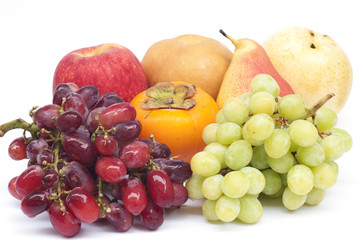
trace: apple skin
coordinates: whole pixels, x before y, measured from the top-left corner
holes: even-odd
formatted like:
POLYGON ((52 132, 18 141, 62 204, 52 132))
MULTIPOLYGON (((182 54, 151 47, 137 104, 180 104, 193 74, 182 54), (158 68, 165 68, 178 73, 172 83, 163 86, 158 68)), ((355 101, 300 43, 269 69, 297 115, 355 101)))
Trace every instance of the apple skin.
POLYGON ((63 83, 67 83, 74 82, 79 88, 88 85, 93 85, 98 88, 100 94, 107 92, 113 92, 119 95, 124 100, 122 101, 130 102, 134 96, 147 89, 147 82, 144 70, 140 62, 134 54, 126 47, 116 44, 109 43, 96 46, 79 49, 71 52, 64 56, 59 63, 56 68, 53 80, 53 91, 58 84, 63 83))
POLYGON ((313 105, 321 98, 330 93, 334 93, 336 95, 324 105, 336 112, 340 111, 346 102, 351 90, 353 74, 351 64, 344 50, 329 36, 303 27, 293 26, 278 31, 271 35, 263 44, 263 46, 276 70, 281 76, 287 80, 295 92, 303 97, 307 105, 313 105))

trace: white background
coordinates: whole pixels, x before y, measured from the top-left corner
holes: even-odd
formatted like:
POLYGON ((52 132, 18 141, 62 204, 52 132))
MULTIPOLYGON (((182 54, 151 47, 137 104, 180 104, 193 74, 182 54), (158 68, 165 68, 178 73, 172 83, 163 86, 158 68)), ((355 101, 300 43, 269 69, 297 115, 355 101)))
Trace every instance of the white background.
MULTIPOLYGON (((28 111, 35 105, 45 105, 51 103, 52 79, 57 64, 66 53, 76 49, 106 43, 118 43, 127 47, 141 60, 149 46, 157 41, 188 33, 198 34, 217 39, 233 50, 229 41, 219 34, 218 30, 222 28, 229 34, 237 38, 247 37, 261 43, 274 32, 282 28, 294 25, 307 27, 330 36, 343 47, 351 61, 353 68, 354 78, 352 91, 347 103, 339 115, 338 127, 345 129, 353 136, 354 144, 353 149, 337 161, 340 170, 338 182, 327 193, 323 202, 315 207, 304 207, 294 212, 287 211, 281 204, 279 200, 263 201, 264 213, 260 221, 253 225, 238 223, 216 224, 207 222, 202 215, 199 202, 189 202, 182 209, 168 212, 164 223, 158 231, 150 232, 136 224, 128 233, 117 233, 110 225, 94 224, 83 224, 81 232, 74 238, 79 239, 119 238, 126 239, 146 239, 193 238, 195 233, 202 233, 202 238, 213 239, 226 236, 242 239, 258 238, 285 239, 324 239, 351 236, 359 237, 361 185, 360 134, 360 75, 361 67, 360 13, 355 1, 316 1, 312 0, 292 1, 186 1, 35 1, 0 0, 0 124, 21 117, 28 120, 28 111)), ((14 162, 8 157, 7 150, 9 143, 21 134, 21 130, 10 133, 0 140, 0 218, 1 234, 11 239, 63 239, 52 228, 46 213, 31 219, 25 216, 19 208, 20 202, 11 197, 7 189, 8 182, 12 177, 20 174, 25 168, 26 162, 14 162)))

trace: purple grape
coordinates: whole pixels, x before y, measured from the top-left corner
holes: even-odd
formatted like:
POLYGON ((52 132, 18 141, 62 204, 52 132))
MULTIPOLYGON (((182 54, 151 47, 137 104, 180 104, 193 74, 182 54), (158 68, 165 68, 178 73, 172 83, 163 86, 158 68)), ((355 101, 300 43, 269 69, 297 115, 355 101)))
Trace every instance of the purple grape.
POLYGON ((87 128, 90 132, 93 132, 98 128, 99 124, 99 116, 101 112, 106 108, 104 107, 98 107, 100 108, 96 108, 91 111, 88 116, 85 124, 87 128))
POLYGON ((116 93, 112 92, 107 92, 103 94, 102 94, 99 99, 98 101, 94 107, 95 108, 103 107, 107 107, 114 104, 123 102, 123 101, 116 93))
POLYGON ((77 93, 82 96, 82 97, 85 101, 86 105, 87 105, 88 109, 90 109, 98 102, 99 96, 100 95, 99 91, 96 87, 91 85, 89 85, 79 88, 76 93, 77 93))
POLYGON ((179 182, 183 182, 190 178, 192 174, 191 168, 189 163, 186 162, 181 160, 168 160, 161 163, 161 168, 168 174, 169 178, 173 181, 179 182))
POLYGON ((73 132, 66 135, 65 135, 63 143, 63 147, 65 151, 69 156, 72 159, 84 165, 85 166, 89 166, 95 163, 95 162, 97 158, 97 154, 95 146, 91 139, 85 135, 81 134, 77 132, 73 132))
POLYGON ((37 161, 37 156, 40 151, 44 148, 48 148, 49 146, 47 142, 43 139, 36 139, 38 140, 34 140, 29 143, 26 148, 27 158, 31 159, 29 160, 35 162, 37 161))
POLYGON ((111 134, 117 141, 123 141, 123 142, 135 140, 139 135, 141 131, 141 123, 137 120, 129 120, 121 122, 120 122, 113 125, 113 128, 115 128, 115 131, 112 131, 111 134))
POLYGON ((82 119, 82 123, 85 123, 87 117, 89 113, 89 111, 85 101, 80 94, 76 93, 71 93, 66 96, 66 99, 63 105, 63 110, 66 111, 72 110, 77 112, 81 115, 82 119))
POLYGON ((80 127, 82 123, 82 119, 81 115, 78 112, 71 110, 64 112, 58 117, 57 123, 57 127, 61 132, 66 133, 72 132, 76 130, 80 127))
POLYGON ((36 160, 39 165, 46 166, 46 163, 53 163, 54 161, 54 157, 53 153, 50 149, 46 148, 40 150, 37 156, 37 158, 36 160), (46 162, 45 164, 43 163, 46 162))
POLYGON ((54 91, 53 96, 53 104, 55 104, 61 106, 62 104, 63 98, 67 96, 68 94, 73 92, 71 87, 67 84, 66 83, 62 83, 58 85, 57 85, 54 91))
POLYGON ((140 215, 141 217, 141 221, 144 226, 145 227, 150 230, 155 230, 157 229, 163 224, 165 216, 165 212, 163 208, 160 207, 153 202, 152 198, 148 198, 148 200, 146 208, 142 211, 140 215))
POLYGON ((88 192, 93 193, 95 189, 95 183, 93 178, 91 174, 86 167, 85 167, 81 164, 75 161, 73 161, 66 165, 64 173, 65 173, 65 178, 68 182, 72 188, 79 187, 81 187, 87 190, 88 192))
POLYGON ((134 218, 132 214, 125 208, 123 204, 116 202, 114 202, 109 204, 110 212, 106 214, 106 218, 117 230, 121 232, 125 232, 129 230, 133 225, 134 221, 134 218))
POLYGON ((47 105, 38 109, 35 113, 33 117, 36 124, 39 128, 43 128, 47 130, 51 130, 55 128, 56 126, 55 120, 60 114, 60 106, 59 106, 55 104, 50 104, 48 105, 47 105))

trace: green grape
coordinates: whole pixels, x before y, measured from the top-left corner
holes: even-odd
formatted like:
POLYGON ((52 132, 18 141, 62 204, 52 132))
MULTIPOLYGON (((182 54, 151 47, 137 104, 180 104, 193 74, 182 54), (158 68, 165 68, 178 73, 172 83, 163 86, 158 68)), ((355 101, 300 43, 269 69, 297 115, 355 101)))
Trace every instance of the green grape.
POLYGON ((324 161, 325 163, 331 165, 335 170, 338 177, 339 170, 339 167, 337 163, 333 161, 324 161))
POLYGON ((269 168, 269 164, 267 159, 268 157, 265 150, 264 145, 260 145, 253 148, 253 152, 252 159, 250 163, 253 167, 259 169, 259 170, 263 170, 269 168))
POLYGON ((224 178, 221 184, 221 187, 224 194, 229 197, 234 198, 239 198, 245 195, 249 189, 250 183, 248 179, 246 174, 240 171, 232 171, 228 173, 227 173, 224 178))
POLYGON ((334 167, 324 162, 319 165, 320 166, 312 167, 311 169, 314 176, 314 186, 320 189, 326 189, 330 187, 336 183, 337 177, 337 172, 334 167))
POLYGON ((275 194, 281 189, 282 185, 282 180, 280 174, 271 169, 265 169, 267 170, 263 170, 262 173, 264 176, 266 180, 266 183, 264 188, 262 192, 267 195, 273 195, 275 194))
POLYGON ((240 203, 240 210, 238 215, 238 219, 243 222, 246 223, 250 224, 255 223, 261 218, 263 213, 263 209, 261 204, 259 200, 255 196, 246 194, 248 195, 246 195, 239 199, 240 203))
POLYGON ((248 165, 250 162, 252 158, 253 150, 252 152, 252 147, 247 141, 243 140, 240 140, 233 142, 228 148, 225 154, 225 162, 227 166, 233 170, 238 170, 248 165))
POLYGON ((217 157, 221 164, 221 167, 222 169, 227 167, 226 163, 225 162, 225 154, 228 148, 228 147, 224 145, 217 142, 213 142, 209 144, 204 148, 204 151, 209 152, 213 154, 217 157))
POLYGON ((278 105, 278 113, 283 117, 287 119, 292 119, 290 120, 296 119, 302 116, 305 112, 305 105, 304 101, 302 97, 296 94, 291 94, 284 96, 279 100, 278 105))
POLYGON ((275 112, 276 108, 276 104, 275 99, 270 93, 261 91, 261 92, 254 93, 250 99, 249 104, 249 108, 252 114, 264 113, 270 115, 271 115, 275 112))
POLYGON ((265 186, 266 182, 266 180, 263 174, 258 169, 251 167, 245 167, 239 170, 244 173, 247 177, 249 181, 249 188, 247 192, 247 194, 257 195, 258 194, 262 192, 265 186))
POLYGON ((215 210, 217 216, 221 221, 226 222, 230 222, 237 218, 240 211, 240 203, 239 199, 231 198, 225 195, 224 195, 218 199, 216 203, 215 210))
POLYGON ((223 114, 223 110, 221 108, 221 111, 220 109, 216 115, 216 123, 220 124, 226 122, 227 122, 227 121, 224 116, 223 114))
POLYGON ((264 143, 264 141, 258 141, 253 139, 248 135, 247 124, 245 124, 242 129, 242 138, 248 142, 253 146, 257 146, 265 144, 264 143))
POLYGON ((207 220, 212 221, 216 221, 220 219, 217 217, 216 212, 215 210, 217 201, 216 200, 212 200, 206 199, 203 204, 202 208, 202 212, 204 216, 205 216, 207 220))
POLYGON ((205 178, 202 184, 202 192, 204 197, 211 200, 215 200, 222 196, 223 194, 221 186, 221 182, 222 184, 224 177, 220 174, 219 174, 205 178))
POLYGON ((323 147, 325 154, 325 160, 335 160, 339 158, 343 153, 343 147, 342 142, 339 137, 334 135, 332 135, 325 137, 321 142, 321 146, 323 147))
POLYGON ((325 131, 329 129, 330 129, 336 125, 338 119, 337 118, 337 114, 332 110, 326 107, 322 107, 316 111, 315 122, 319 131, 325 131))
POLYGON ((289 134, 285 131, 281 129, 275 129, 270 137, 266 140, 264 144, 267 155, 273 158, 280 158, 286 154, 289 150, 291 145, 291 140, 289 134))
POLYGON ((341 138, 342 146, 342 150, 343 152, 347 152, 351 149, 352 145, 352 138, 349 133, 344 130, 337 128, 333 128, 329 131, 333 134, 331 135, 337 136, 340 140, 341 138))
POLYGON ((308 205, 314 206, 319 204, 324 198, 325 194, 325 190, 323 189, 319 189, 314 187, 307 195, 306 202, 304 202, 308 205))
POLYGON ((248 93, 245 93, 240 96, 239 97, 248 110, 248 112, 250 108, 249 106, 249 102, 252 95, 252 93, 250 92, 246 92, 248 93))
POLYGON ((307 195, 298 195, 291 191, 289 187, 286 187, 283 193, 282 198, 283 205, 289 210, 295 210, 303 206, 307 198, 307 195))
POLYGON ((249 112, 247 108, 243 103, 241 99, 237 98, 228 98, 223 105, 222 111, 224 116, 227 121, 235 123, 239 125, 243 124, 248 118, 249 114, 249 112))
POLYGON ((213 154, 208 152, 202 151, 197 153, 192 157, 192 158, 190 162, 191 168, 192 171, 198 175, 205 177, 211 176, 217 174, 221 169, 221 164, 217 157, 213 154))
POLYGON ((314 185, 314 176, 310 168, 305 165, 301 164, 300 164, 293 166, 289 171, 287 175, 287 184, 291 191, 298 195, 305 195, 312 190, 312 189, 314 185))
POLYGON ((307 147, 312 145, 317 141, 318 137, 319 137, 317 128, 311 123, 306 120, 297 120, 293 122, 292 122, 289 127, 288 132, 290 136, 292 141, 297 145, 303 147, 307 147))
POLYGON ((273 120, 270 116, 266 114, 260 113, 261 114, 256 114, 251 117, 246 123, 245 126, 247 129, 247 133, 250 138, 257 141, 261 141, 265 140, 269 137, 270 137, 273 132, 274 128, 275 125, 273 120))
POLYGON ((267 160, 269 165, 275 172, 280 173, 286 173, 293 167, 295 163, 295 159, 292 153, 288 152, 285 155, 279 158, 273 158, 269 156, 268 156, 267 160))
POLYGON ((240 126, 234 123, 230 122, 227 122, 220 124, 217 129, 216 135, 218 142, 225 145, 229 145, 235 141, 241 139, 241 136, 242 130, 240 126))
POLYGON ((194 173, 193 173, 191 177, 187 180, 185 186, 188 192, 188 194, 189 198, 194 199, 200 199, 204 198, 202 191, 202 185, 205 178, 194 173))
POLYGON ((272 195, 267 195, 267 197, 275 199, 275 198, 279 198, 282 197, 283 193, 285 189, 285 186, 282 185, 279 191, 276 193, 272 195))
POLYGON ((269 93, 275 98, 279 95, 280 89, 280 88, 277 82, 273 78, 272 76, 265 74, 258 74, 252 79, 251 84, 251 89, 252 93, 260 92, 261 91, 265 91, 269 93))
POLYGON ((325 159, 325 152, 322 146, 317 142, 314 143, 314 144, 308 147, 298 147, 296 155, 297 160, 301 163, 310 167, 312 167, 320 165, 325 159))
POLYGON ((219 124, 217 123, 211 123, 204 128, 202 132, 202 138, 206 145, 207 144, 214 142, 217 142, 217 138, 216 134, 219 124))

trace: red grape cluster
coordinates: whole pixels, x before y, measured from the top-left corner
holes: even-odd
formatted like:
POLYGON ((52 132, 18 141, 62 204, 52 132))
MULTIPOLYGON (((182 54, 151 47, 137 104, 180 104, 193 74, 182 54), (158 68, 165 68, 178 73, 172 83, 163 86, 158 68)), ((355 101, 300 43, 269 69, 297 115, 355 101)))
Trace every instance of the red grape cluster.
POLYGON ((24 128, 24 135, 14 140, 9 147, 9 155, 13 160, 29 159, 27 169, 10 181, 8 187, 11 194, 21 201, 21 210, 31 218, 43 212, 48 212, 50 221, 55 230, 64 236, 71 237, 80 231, 81 223, 91 223, 100 219, 105 219, 119 231, 127 231, 134 223, 134 218, 138 215, 145 228, 154 230, 160 227, 164 220, 165 213, 164 209, 184 204, 188 198, 188 193, 183 184, 192 174, 189 164, 181 160, 171 160, 171 153, 167 145, 159 143, 152 137, 145 139, 138 138, 141 131, 141 124, 136 118, 136 111, 132 105, 123 101, 119 96, 110 92, 100 95, 97 88, 91 85, 80 88, 73 84, 59 84, 53 93, 53 103, 30 111, 33 123, 29 123, 19 119, 0 126, 3 135, 6 131, 16 128, 24 128), (25 135, 30 131, 31 137, 25 135))

